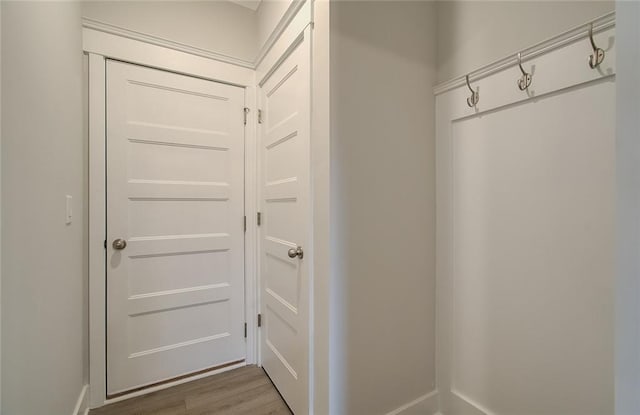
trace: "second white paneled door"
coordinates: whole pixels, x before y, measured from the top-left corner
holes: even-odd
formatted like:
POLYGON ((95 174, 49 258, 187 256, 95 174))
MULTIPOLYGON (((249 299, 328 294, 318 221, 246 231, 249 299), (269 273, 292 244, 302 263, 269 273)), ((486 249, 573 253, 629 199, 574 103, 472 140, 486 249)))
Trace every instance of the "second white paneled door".
POLYGON ((261 130, 261 158, 262 176, 260 185, 263 222, 260 231, 261 291, 261 311, 264 318, 261 340, 262 363, 264 368, 294 413, 300 415, 308 414, 309 316, 309 301, 310 227, 311 221, 310 202, 310 53, 309 28, 288 56, 281 58, 279 66, 275 68, 261 86, 261 100, 263 111, 261 130))
POLYGON ((111 395, 233 362, 241 362, 246 356, 244 333, 244 89, 237 87, 114 61, 107 62, 107 393, 111 395))

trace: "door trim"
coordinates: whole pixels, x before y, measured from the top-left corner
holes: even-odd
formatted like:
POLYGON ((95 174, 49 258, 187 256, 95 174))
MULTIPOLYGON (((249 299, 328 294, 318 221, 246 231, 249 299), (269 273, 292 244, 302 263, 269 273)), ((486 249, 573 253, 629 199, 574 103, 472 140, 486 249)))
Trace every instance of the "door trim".
POLYGON ((184 50, 178 50, 157 44, 148 43, 144 41, 123 36, 127 34, 110 33, 84 26, 82 30, 84 52, 103 56, 108 58, 174 72, 244 87, 253 85, 254 70, 249 68, 194 54, 184 50))
POLYGON ((204 79, 243 87, 245 91, 245 105, 249 110, 245 127, 245 149, 244 153, 245 169, 245 216, 255 219, 257 211, 257 167, 256 126, 255 117, 257 112, 254 71, 248 69, 129 39, 110 34, 102 34, 110 37, 102 50, 99 42, 84 42, 84 48, 89 60, 88 79, 84 81, 88 87, 88 204, 89 306, 89 359, 90 407, 95 408, 116 401, 162 389, 202 377, 209 376, 247 364, 256 364, 258 343, 257 312, 257 271, 256 267, 257 223, 248 219, 245 235, 245 320, 247 324, 246 359, 244 363, 150 388, 115 399, 107 399, 106 388, 106 256, 104 247, 106 233, 106 59, 113 59, 204 79), (178 52, 180 59, 175 59, 178 52))

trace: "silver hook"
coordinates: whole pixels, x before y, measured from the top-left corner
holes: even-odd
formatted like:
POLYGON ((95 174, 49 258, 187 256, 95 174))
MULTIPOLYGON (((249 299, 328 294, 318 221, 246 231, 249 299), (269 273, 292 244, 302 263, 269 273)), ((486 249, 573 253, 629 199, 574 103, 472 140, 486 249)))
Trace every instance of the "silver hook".
POLYGON ((517 84, 520 90, 523 91, 527 90, 530 85, 531 85, 532 79, 532 75, 526 72, 523 67, 522 64, 521 53, 518 53, 517 57, 518 59, 518 65, 522 74, 522 76, 517 80, 517 84))
POLYGON ((474 91, 470 85, 469 79, 469 75, 466 75, 466 84, 469 89, 471 92, 471 96, 467 98, 467 103, 469 107, 473 107, 477 105, 479 101, 479 93, 478 91, 474 91))
POLYGON ((595 69, 597 67, 604 61, 605 53, 603 49, 597 47, 594 41, 593 36, 593 22, 589 29, 589 39, 592 47, 593 53, 589 57, 588 61, 591 69, 595 69))

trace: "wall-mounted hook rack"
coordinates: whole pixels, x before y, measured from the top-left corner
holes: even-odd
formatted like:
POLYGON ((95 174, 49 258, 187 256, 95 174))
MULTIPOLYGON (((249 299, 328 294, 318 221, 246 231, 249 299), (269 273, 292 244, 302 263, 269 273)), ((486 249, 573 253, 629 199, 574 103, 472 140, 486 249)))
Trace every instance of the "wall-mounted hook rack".
POLYGON ((593 69, 597 68, 603 61, 605 56, 605 53, 603 49, 597 47, 594 40, 593 35, 593 23, 591 22, 589 30, 589 38, 593 52, 589 57, 588 60, 590 68, 593 69))
POLYGON ((522 75, 517 81, 518 88, 522 91, 524 91, 528 89, 531 84, 532 80, 532 74, 526 72, 523 67, 522 64, 521 53, 518 53, 517 56, 518 61, 518 65, 522 74, 522 75))
POLYGON ((467 103, 469 107, 474 107, 478 104, 479 100, 479 91, 475 90, 471 87, 469 79, 469 75, 466 75, 466 84, 469 89, 471 92, 471 96, 467 98, 467 103))

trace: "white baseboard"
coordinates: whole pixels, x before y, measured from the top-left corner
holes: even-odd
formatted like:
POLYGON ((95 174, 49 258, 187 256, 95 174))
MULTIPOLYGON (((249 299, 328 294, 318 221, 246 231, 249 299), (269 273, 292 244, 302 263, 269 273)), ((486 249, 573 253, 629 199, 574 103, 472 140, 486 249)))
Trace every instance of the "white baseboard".
POLYGON ((438 409, 438 391, 434 390, 412 401, 407 403, 388 413, 385 415, 441 415, 438 409))
POLYGON ((89 392, 88 394, 89 385, 84 385, 81 390, 74 409, 72 415, 84 415, 88 413, 88 404, 89 392))

